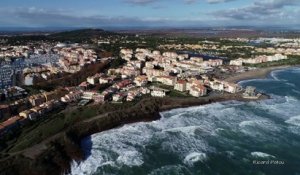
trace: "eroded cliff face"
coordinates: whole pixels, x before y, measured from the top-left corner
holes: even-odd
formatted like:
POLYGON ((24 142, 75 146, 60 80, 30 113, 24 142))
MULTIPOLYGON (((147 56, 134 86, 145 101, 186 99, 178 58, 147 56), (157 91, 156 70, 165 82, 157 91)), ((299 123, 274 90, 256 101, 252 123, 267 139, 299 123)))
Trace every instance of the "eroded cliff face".
MULTIPOLYGON (((5 159, 0 160, 0 167, 1 171, 0 174, 11 174, 18 175, 16 174, 29 175, 53 175, 69 173, 70 168, 70 164, 73 160, 78 161, 83 160, 84 156, 80 146, 81 139, 90 135, 130 123, 136 122, 156 120, 160 118, 159 112, 176 108, 193 106, 229 100, 235 100, 246 101, 238 94, 228 94, 225 95, 207 98, 195 99, 197 98, 147 98, 142 100, 138 103, 128 109, 110 112, 78 123, 65 131, 57 134, 55 138, 47 145, 47 149, 40 154, 33 158, 26 157, 21 153, 11 156, 5 159)), ((265 95, 263 98, 267 98, 265 95)))

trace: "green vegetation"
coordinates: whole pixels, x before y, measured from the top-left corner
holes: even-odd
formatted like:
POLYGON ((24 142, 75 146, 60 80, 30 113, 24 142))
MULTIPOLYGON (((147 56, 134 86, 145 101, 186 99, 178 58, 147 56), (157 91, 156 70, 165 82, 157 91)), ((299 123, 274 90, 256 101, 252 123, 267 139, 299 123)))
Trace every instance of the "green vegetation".
POLYGON ((191 96, 186 93, 182 92, 172 89, 168 95, 171 97, 186 97, 191 96))
POLYGON ((123 59, 119 57, 118 58, 113 60, 110 64, 110 67, 113 68, 117 68, 121 66, 126 63, 126 60, 123 59))
POLYGON ((109 112, 118 111, 116 110, 126 109, 136 104, 139 101, 135 101, 129 102, 119 104, 117 103, 108 103, 101 105, 93 105, 77 108, 70 108, 63 111, 57 114, 53 113, 53 114, 44 117, 48 119, 33 124, 32 126, 22 129, 21 134, 18 136, 13 145, 9 150, 10 153, 20 151, 36 144, 72 126, 77 123, 90 118, 109 112))
POLYGON ((277 61, 271 62, 262 63, 258 64, 247 64, 244 66, 255 67, 261 68, 272 67, 276 66, 291 65, 300 65, 300 56, 288 56, 289 59, 277 61))
POLYGON ((86 41, 91 41, 92 39, 97 38, 100 36, 105 37, 113 35, 118 35, 118 34, 111 32, 105 31, 101 29, 80 29, 82 30, 77 30, 62 32, 49 35, 48 38, 53 40, 65 42, 66 41, 81 43, 88 42, 86 41))

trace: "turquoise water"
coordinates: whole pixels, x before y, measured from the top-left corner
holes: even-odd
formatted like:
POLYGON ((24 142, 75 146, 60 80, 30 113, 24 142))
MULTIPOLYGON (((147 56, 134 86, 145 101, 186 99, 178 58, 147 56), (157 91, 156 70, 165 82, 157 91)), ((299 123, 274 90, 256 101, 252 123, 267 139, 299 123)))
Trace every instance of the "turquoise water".
POLYGON ((159 120, 148 123, 139 123, 127 125, 120 128, 96 134, 84 139, 82 143, 86 154, 86 160, 78 164, 74 162, 72 166, 72 174, 115 175, 233 175, 293 175, 300 174, 300 68, 292 68, 284 70, 271 72, 269 79, 244 81, 240 84, 244 86, 250 85, 255 86, 260 90, 271 95, 271 99, 255 102, 242 102, 232 101, 182 109, 176 109, 162 113, 163 117, 159 120))

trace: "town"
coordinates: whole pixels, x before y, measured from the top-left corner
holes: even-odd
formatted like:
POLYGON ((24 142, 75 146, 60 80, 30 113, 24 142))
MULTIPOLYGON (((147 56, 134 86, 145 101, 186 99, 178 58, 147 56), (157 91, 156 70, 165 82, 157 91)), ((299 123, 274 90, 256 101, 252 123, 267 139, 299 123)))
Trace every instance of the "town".
MULTIPOLYGON (((299 39, 265 39, 259 38, 256 42, 272 42, 275 46, 266 48, 252 45, 253 40, 228 38, 217 41, 200 40, 198 44, 187 43, 169 44, 159 44, 155 47, 130 47, 126 44, 117 48, 117 54, 105 56, 99 55, 93 44, 68 43, 60 42, 48 42, 38 45, 2 46, 0 54, 1 60, 0 80, 1 94, 0 119, 0 137, 5 138, 6 135, 14 135, 13 133, 37 121, 43 120, 47 117, 64 110, 88 106, 108 104, 120 104, 135 101, 152 96, 156 98, 173 97, 205 98, 225 94, 234 94, 239 93, 248 99, 258 98, 261 94, 257 92, 254 87, 243 88, 235 82, 227 81, 227 78, 241 73, 258 69, 254 66, 266 63, 277 63, 281 61, 289 61, 295 59, 299 62, 300 48, 299 39), (64 78, 89 70, 88 66, 96 65, 106 65, 104 68, 85 77, 72 86, 68 85, 64 78), (59 85, 47 84, 52 89, 48 90, 38 88, 41 84, 54 81, 59 82, 59 85), (239 58, 233 59, 225 56, 234 51, 238 52, 239 58), (253 57, 247 57, 243 52, 252 52, 253 57), (221 45, 226 40, 229 44, 221 45)), ((103 42, 103 38, 95 39, 91 42, 102 48, 124 39, 123 37, 110 37, 104 40, 110 42, 103 42)), ((125 43, 139 42, 146 43, 145 41, 134 41, 138 39, 133 36, 133 41, 125 43)))

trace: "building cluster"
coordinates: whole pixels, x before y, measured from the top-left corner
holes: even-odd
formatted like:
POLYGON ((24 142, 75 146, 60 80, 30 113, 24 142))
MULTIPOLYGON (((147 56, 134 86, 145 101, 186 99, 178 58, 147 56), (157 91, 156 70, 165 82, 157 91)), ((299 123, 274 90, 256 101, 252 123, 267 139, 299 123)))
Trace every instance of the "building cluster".
POLYGON ((0 102, 3 101, 9 100, 13 100, 20 99, 26 97, 28 93, 27 93, 25 89, 22 88, 17 86, 12 86, 14 87, 10 87, 5 89, 0 90, 0 102))
POLYGON ((30 67, 23 69, 22 74, 23 80, 23 84, 27 86, 34 85, 34 80, 37 79, 42 79, 47 80, 56 75, 59 73, 63 72, 62 71, 59 67, 50 65, 38 65, 40 66, 30 67))
POLYGON ((221 51, 225 51, 233 49, 252 49, 256 48, 254 46, 244 45, 223 45, 219 42, 216 42, 204 41, 200 44, 172 44, 160 45, 159 48, 162 49, 171 50, 169 49, 182 50, 203 50, 201 51, 209 50, 221 51))
POLYGON ((256 51, 262 53, 276 54, 293 55, 300 55, 300 45, 297 47, 283 47, 285 46, 274 48, 276 47, 261 48, 257 48, 256 51))
POLYGON ((54 90, 56 91, 46 92, 30 96, 29 97, 18 100, 10 104, 6 105, 1 105, 0 108, 0 117, 1 119, 6 118, 7 120, 1 123, 0 124, 0 135, 10 131, 13 128, 22 126, 21 125, 21 124, 27 121, 34 121, 48 113, 62 106, 63 104, 60 98, 68 92, 64 90, 54 90))
POLYGON ((96 62, 97 60, 97 55, 95 51, 91 49, 87 49, 77 46, 79 47, 65 47, 61 48, 57 47, 55 50, 60 56, 61 57, 59 61, 60 64, 65 72, 75 73, 76 72, 80 71, 83 66, 91 64, 96 62))
POLYGON ((34 49, 33 51, 30 47, 26 46, 11 46, 9 47, 1 47, 0 50, 0 58, 4 58, 17 57, 15 58, 22 57, 29 57, 30 54, 34 53, 34 49))
POLYGON ((276 54, 272 56, 268 56, 264 55, 258 56, 254 58, 250 58, 246 59, 240 58, 235 60, 231 60, 230 63, 230 65, 242 66, 244 64, 258 64, 267 62, 271 62, 276 61, 288 59, 289 58, 285 55, 280 54, 276 54))
POLYGON ((184 93, 188 93, 193 96, 198 97, 207 95, 209 89, 234 93, 240 89, 237 85, 215 80, 210 80, 207 78, 195 78, 198 76, 223 64, 223 60, 217 59, 204 61, 203 58, 197 57, 191 57, 187 54, 178 54, 174 52, 168 52, 152 51, 148 49, 143 49, 139 48, 134 51, 130 49, 121 49, 120 54, 121 58, 127 61, 127 63, 121 67, 116 69, 109 69, 107 74, 96 74, 87 78, 87 80, 78 86, 82 89, 79 91, 73 92, 62 98, 62 101, 67 102, 72 102, 82 100, 92 100, 97 103, 103 103, 107 101, 121 102, 124 101, 131 101, 144 94, 149 94, 156 97, 165 97, 170 91, 169 89, 173 89, 184 93), (101 86, 102 85, 107 85, 107 87, 101 92, 93 90, 93 87, 101 86), (166 89, 154 85, 157 83, 170 87, 166 89))
POLYGON ((18 58, 22 57, 29 58, 30 54, 31 55, 50 54, 53 53, 52 50, 52 45, 47 43, 40 43, 37 45, 33 45, 35 46, 28 44, 29 45, 11 46, 4 46, 0 48, 0 58, 18 58))

